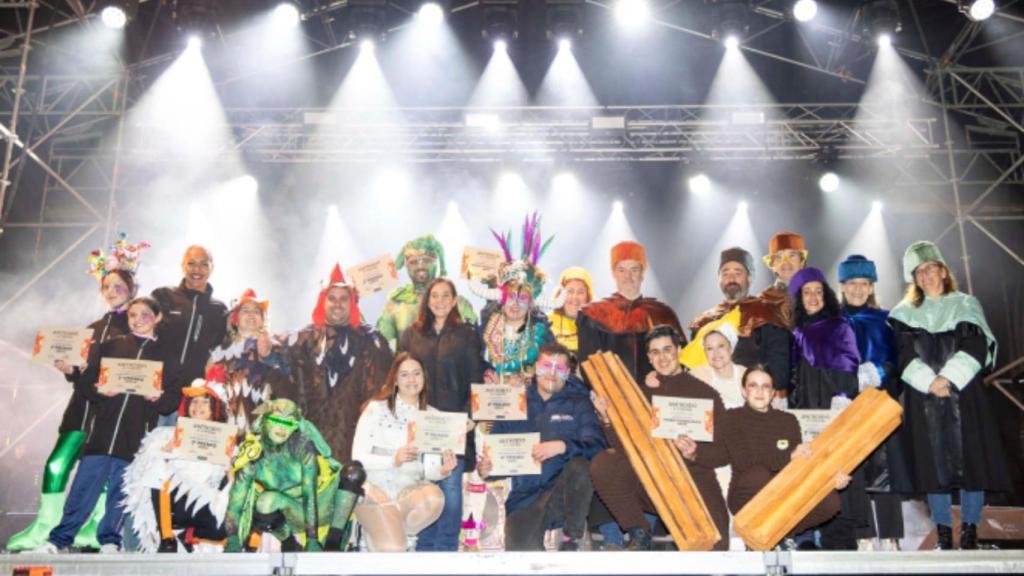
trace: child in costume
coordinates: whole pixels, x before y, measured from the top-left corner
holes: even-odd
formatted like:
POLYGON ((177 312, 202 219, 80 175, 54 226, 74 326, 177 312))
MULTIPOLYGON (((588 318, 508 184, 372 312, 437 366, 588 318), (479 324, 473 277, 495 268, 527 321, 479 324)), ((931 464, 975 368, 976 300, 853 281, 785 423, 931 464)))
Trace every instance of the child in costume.
MULTIPOLYGON (((180 544, 185 551, 213 552, 221 549, 225 535, 222 527, 228 499, 228 466, 218 464, 174 458, 170 454, 176 434, 176 427, 164 426, 153 430, 145 437, 133 462, 126 470, 123 494, 127 513, 132 514, 132 527, 138 537, 140 550, 144 552, 178 552, 180 544)), ((178 412, 179 418, 224 422, 228 421, 221 383, 197 380, 192 385, 182 390, 182 400, 178 412)))
MULTIPOLYGON (((129 334, 106 341, 90 350, 87 368, 76 382, 76 390, 85 395, 94 407, 95 412, 78 471, 70 489, 61 522, 50 532, 48 541, 34 551, 44 553, 54 553, 68 548, 82 525, 86 522, 106 483, 111 495, 121 494, 125 468, 131 463, 145 435, 156 426, 160 415, 172 413, 179 404, 181 395, 180 370, 170 346, 156 337, 155 328, 162 318, 160 305, 154 299, 142 297, 132 300, 127 307, 129 334), (101 365, 104 358, 157 361, 161 363, 161 388, 158 396, 150 400, 139 394, 115 392, 106 385, 101 365)), ((120 527, 125 506, 119 497, 109 497, 106 502, 106 510, 97 532, 101 553, 119 552, 121 543, 120 527)))
POLYGON ((342 551, 347 542, 349 521, 366 477, 361 463, 353 462, 343 466, 331 458, 331 450, 315 426, 303 417, 297 405, 289 399, 278 399, 263 404, 253 413, 259 417, 254 428, 258 435, 250 435, 242 445, 233 467, 235 478, 230 493, 225 525, 228 552, 239 552, 250 540, 252 534, 270 533, 282 543, 282 549, 288 551, 342 551))
MULTIPOLYGON (((86 395, 76 390, 72 393, 59 428, 58 440, 45 465, 38 513, 35 520, 29 527, 10 538, 5 546, 8 551, 29 550, 43 545, 49 533, 59 521, 65 500, 65 490, 73 468, 78 459, 94 409, 86 395)), ((108 255, 101 250, 94 250, 88 257, 89 273, 100 281, 100 294, 109 308, 101 319, 89 325, 93 332, 91 343, 96 346, 112 338, 129 333, 126 311, 127 302, 136 295, 137 288, 135 277, 142 250, 149 247, 147 243, 127 244, 125 233, 121 233, 108 255)), ((96 529, 105 507, 105 495, 101 494, 92 515, 75 537, 74 546, 81 548, 98 548, 96 529)), ((73 382, 81 376, 81 370, 58 362, 55 367, 62 371, 69 382, 73 382)))

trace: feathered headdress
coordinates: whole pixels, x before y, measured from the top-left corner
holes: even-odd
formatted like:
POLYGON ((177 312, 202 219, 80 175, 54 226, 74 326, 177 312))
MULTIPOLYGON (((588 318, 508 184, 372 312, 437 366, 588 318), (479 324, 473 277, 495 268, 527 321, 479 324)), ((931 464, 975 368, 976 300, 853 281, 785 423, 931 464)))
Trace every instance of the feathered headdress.
POLYGON ((251 288, 247 288, 239 298, 232 302, 231 310, 229 316, 229 325, 233 327, 238 327, 238 317, 240 309, 246 302, 255 302, 260 308, 265 319, 269 306, 269 301, 265 299, 259 299, 255 291, 251 288))
POLYGON ((512 232, 508 232, 503 236, 492 229, 492 234, 497 241, 504 255, 505 261, 498 269, 498 288, 488 288, 477 280, 471 280, 469 284, 472 291, 479 296, 489 300, 504 301, 507 286, 511 283, 530 286, 536 306, 548 309, 559 308, 564 301, 564 296, 560 296, 555 299, 548 299, 542 296, 546 275, 536 266, 549 247, 554 237, 549 237, 546 241, 542 241, 539 215, 535 212, 525 218, 522 230, 522 241, 519 259, 512 258, 512 232))
POLYGON ((110 252, 106 254, 100 249, 93 250, 87 258, 89 265, 88 273, 101 280, 114 270, 123 270, 134 274, 138 267, 142 250, 151 247, 148 243, 129 244, 126 239, 126 233, 120 232, 110 252))

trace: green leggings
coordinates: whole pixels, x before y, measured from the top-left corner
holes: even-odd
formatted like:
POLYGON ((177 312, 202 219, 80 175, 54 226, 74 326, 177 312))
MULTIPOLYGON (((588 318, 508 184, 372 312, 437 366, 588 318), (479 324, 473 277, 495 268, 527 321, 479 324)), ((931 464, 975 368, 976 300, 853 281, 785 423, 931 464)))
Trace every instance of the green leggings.
POLYGON ((64 492, 70 477, 71 472, 79 458, 81 449, 86 439, 86 434, 78 430, 61 433, 54 448, 46 462, 42 484, 42 493, 47 494, 64 492))

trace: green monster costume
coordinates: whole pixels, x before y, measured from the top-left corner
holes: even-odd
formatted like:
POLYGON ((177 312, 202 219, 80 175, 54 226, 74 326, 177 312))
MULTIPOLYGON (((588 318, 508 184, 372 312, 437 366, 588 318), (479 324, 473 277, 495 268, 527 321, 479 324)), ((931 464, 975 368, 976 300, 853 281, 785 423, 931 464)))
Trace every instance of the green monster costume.
MULTIPOLYGON (((400 335, 416 320, 423 295, 427 284, 436 277, 439 268, 441 277, 447 277, 443 245, 431 233, 405 243, 395 260, 397 269, 407 267, 412 283, 397 288, 390 293, 382 313, 376 324, 376 329, 395 347, 400 335), (431 261, 425 275, 418 272, 422 261, 424 266, 426 261, 431 261)), ((457 303, 460 314, 465 322, 475 324, 478 320, 470 302, 465 298, 460 296, 457 303)))
POLYGON ((225 521, 227 536, 226 552, 240 552, 252 533, 268 532, 280 540, 284 551, 297 551, 301 545, 307 551, 342 551, 347 543, 350 519, 366 477, 365 471, 358 461, 343 466, 330 457, 331 450, 314 425, 303 418, 298 406, 289 399, 278 399, 263 404, 252 413, 260 417, 255 426, 258 436, 250 435, 242 444, 234 464, 235 478, 230 494, 225 521))

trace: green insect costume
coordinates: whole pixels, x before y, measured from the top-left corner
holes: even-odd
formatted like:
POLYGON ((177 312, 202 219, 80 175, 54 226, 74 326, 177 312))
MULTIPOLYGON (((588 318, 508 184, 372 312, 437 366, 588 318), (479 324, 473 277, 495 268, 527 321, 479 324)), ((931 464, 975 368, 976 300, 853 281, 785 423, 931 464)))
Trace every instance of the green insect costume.
POLYGON ((230 494, 225 523, 228 538, 226 552, 240 552, 253 533, 268 532, 281 541, 283 550, 296 551, 301 547, 306 551, 342 551, 347 543, 350 519, 366 476, 361 463, 353 462, 343 466, 331 458, 331 450, 314 425, 303 418, 297 404, 287 399, 278 399, 263 404, 253 412, 260 417, 254 428, 259 434, 247 436, 234 463, 235 477, 230 494))
MULTIPOLYGON (((431 233, 405 243, 394 261, 398 270, 406 266, 412 283, 397 288, 389 294, 383 310, 375 328, 395 347, 402 333, 415 322, 426 286, 432 280, 437 277, 439 271, 442 278, 447 276, 443 246, 431 233)), ((457 300, 458 310, 464 321, 474 325, 477 321, 477 316, 470 302, 465 298, 460 296, 457 300)))

